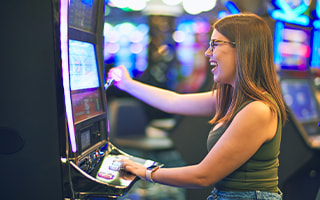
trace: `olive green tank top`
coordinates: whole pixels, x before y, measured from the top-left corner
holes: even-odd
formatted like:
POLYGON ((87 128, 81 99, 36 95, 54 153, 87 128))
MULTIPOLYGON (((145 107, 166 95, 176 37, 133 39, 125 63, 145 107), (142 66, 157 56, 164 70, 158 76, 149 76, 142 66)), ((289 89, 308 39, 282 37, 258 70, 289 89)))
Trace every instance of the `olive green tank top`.
MULTIPOLYGON (((278 124, 276 133, 274 137, 269 141, 263 144, 253 156, 245 163, 232 173, 217 183, 216 183, 215 187, 220 190, 227 191, 248 191, 257 190, 273 192, 278 192, 278 170, 279 162, 278 157, 280 150, 280 144, 282 127, 281 118, 280 112, 277 106, 278 118, 278 124)), ((213 147, 229 126, 232 123, 230 122, 224 127, 220 127, 215 130, 210 132, 207 141, 207 147, 209 151, 213 147)), ((238 112, 244 107, 254 100, 252 100, 243 105, 238 111, 238 112)))

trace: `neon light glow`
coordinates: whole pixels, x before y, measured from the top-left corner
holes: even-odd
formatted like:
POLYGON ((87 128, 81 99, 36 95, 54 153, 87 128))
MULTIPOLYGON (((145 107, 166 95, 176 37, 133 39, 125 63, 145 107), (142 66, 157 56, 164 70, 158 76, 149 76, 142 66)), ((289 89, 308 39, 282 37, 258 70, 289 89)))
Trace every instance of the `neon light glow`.
POLYGON ((236 14, 240 13, 240 11, 234 3, 230 1, 227 1, 225 4, 226 8, 230 11, 231 14, 236 14))
POLYGON ((312 67, 316 68, 320 68, 320 30, 314 30, 313 37, 312 55, 311 66, 312 67))
POLYGON ((274 0, 275 5, 276 5, 281 9, 276 9, 272 11, 270 15, 273 19, 278 20, 284 21, 289 23, 293 23, 298 25, 307 26, 309 25, 310 21, 309 17, 305 15, 302 14, 307 11, 309 7, 308 3, 310 3, 310 1, 300 1, 298 5, 295 5, 291 6, 288 4, 294 4, 294 2, 282 0, 274 0))
MULTIPOLYGON (((310 65, 313 68, 320 68, 320 0, 317 0, 316 5, 316 14, 315 19, 313 22, 313 36, 312 47, 312 51, 310 65)), ((320 127, 320 122, 319 125, 320 127)))
POLYGON ((281 22, 276 22, 275 25, 275 29, 274 33, 275 31, 274 38, 274 58, 275 64, 280 65, 281 60, 281 56, 279 52, 278 46, 279 44, 282 40, 282 34, 280 34, 282 31, 284 27, 284 24, 281 22))
POLYGON ((317 20, 313 21, 313 27, 316 29, 320 29, 320 20, 317 20))
POLYGON ((114 65, 122 64, 126 66, 130 74, 135 77, 139 76, 146 70, 147 64, 146 65, 147 59, 147 46, 149 42, 149 26, 144 23, 136 24, 129 22, 124 22, 114 25, 107 23, 104 24, 104 37, 106 38, 104 41, 104 58, 106 62, 114 63, 114 65))
POLYGON ((224 4, 228 11, 223 10, 219 11, 218 15, 218 19, 220 19, 231 14, 236 14, 240 13, 240 11, 234 3, 230 1, 226 1, 224 4))
POLYGON ((65 102, 66 115, 69 133, 69 136, 71 144, 71 149, 74 153, 77 151, 74 126, 72 113, 71 96, 70 92, 69 71, 68 50, 68 5, 69 1, 67 0, 61 0, 60 3, 60 30, 61 54, 62 70, 63 86, 64 90, 65 102))
POLYGON ((317 0, 316 5, 316 10, 315 14, 316 12, 316 17, 317 19, 313 21, 313 27, 316 29, 320 29, 320 0, 317 0))

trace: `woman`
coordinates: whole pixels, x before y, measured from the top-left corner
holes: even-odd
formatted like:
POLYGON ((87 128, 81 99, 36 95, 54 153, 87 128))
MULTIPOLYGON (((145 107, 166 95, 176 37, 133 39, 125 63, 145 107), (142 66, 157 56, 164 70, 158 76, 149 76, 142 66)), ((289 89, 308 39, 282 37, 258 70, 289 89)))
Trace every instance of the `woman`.
POLYGON ((118 88, 127 92, 137 98, 165 112, 193 116, 212 116, 210 123, 214 125, 208 136, 207 146, 209 152, 199 164, 175 168, 147 169, 143 166, 128 160, 123 161, 124 169, 148 181, 179 187, 190 188, 204 187, 215 185, 213 192, 207 199, 282 199, 282 195, 278 187, 278 158, 281 135, 281 129, 286 119, 285 107, 282 98, 273 61, 273 49, 271 32, 264 20, 253 14, 239 14, 228 16, 219 20, 213 25, 213 31, 209 47, 205 53, 209 60, 214 78, 214 89, 208 92, 193 94, 179 94, 141 83, 131 79, 125 67, 121 66, 110 70, 109 77, 118 80, 113 84, 118 88), (122 75, 117 74, 116 70, 121 70, 122 75))

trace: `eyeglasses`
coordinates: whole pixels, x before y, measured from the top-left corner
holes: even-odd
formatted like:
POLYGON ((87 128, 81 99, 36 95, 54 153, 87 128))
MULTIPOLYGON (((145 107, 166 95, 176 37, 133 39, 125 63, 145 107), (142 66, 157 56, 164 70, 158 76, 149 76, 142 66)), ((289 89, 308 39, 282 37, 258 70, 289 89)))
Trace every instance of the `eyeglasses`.
POLYGON ((227 41, 213 39, 213 41, 212 39, 209 43, 209 47, 211 51, 214 51, 214 48, 220 44, 218 43, 229 44, 234 47, 235 47, 236 43, 235 42, 227 41))

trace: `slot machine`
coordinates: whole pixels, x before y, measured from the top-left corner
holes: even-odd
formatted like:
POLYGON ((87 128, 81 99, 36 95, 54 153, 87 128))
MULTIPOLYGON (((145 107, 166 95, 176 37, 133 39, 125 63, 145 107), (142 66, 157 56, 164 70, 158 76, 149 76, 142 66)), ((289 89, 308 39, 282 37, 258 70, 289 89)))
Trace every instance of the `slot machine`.
POLYGON ((274 60, 277 68, 282 95, 287 108, 288 119, 285 124, 282 130, 282 139, 280 148, 279 163, 279 188, 284 192, 284 199, 302 199, 300 198, 314 199, 319 187, 319 174, 320 168, 319 161, 319 142, 320 130, 319 125, 320 115, 319 104, 315 95, 315 89, 313 81, 315 77, 310 66, 312 56, 315 52, 312 46, 314 28, 311 25, 310 13, 312 9, 312 5, 310 1, 300 2, 276 0, 272 1, 276 8, 271 13, 271 17, 276 20, 274 28, 274 60), (301 193, 309 195, 302 197, 301 193), (299 193, 297 190, 298 186, 300 189, 299 193))
POLYGON ((49 200, 66 199, 89 199, 94 198, 109 199, 124 195, 139 178, 121 170, 121 162, 120 157, 131 159, 148 167, 156 166, 160 164, 151 160, 147 160, 129 155, 114 146, 109 139, 108 130, 107 103, 103 72, 103 38, 102 33, 104 21, 104 0, 31 0, 27 2, 5 2, 0 9, 3 28, 7 30, 1 37, 6 53, 1 54, 1 58, 5 67, 1 67, 1 82, 3 94, 1 101, 1 112, 6 114, 1 115, 0 126, 0 143, 1 175, 0 199, 45 199, 49 200))
POLYGON ((60 11, 60 37, 62 78, 64 95, 64 101, 66 113, 67 133, 66 139, 64 156, 61 157, 64 181, 64 194, 66 198, 84 198, 97 197, 114 198, 124 195, 138 179, 136 176, 125 172, 121 169, 121 158, 125 157, 139 163, 143 164, 147 167, 153 167, 161 165, 153 161, 131 156, 121 151, 111 143, 108 136, 109 128, 106 106, 107 102, 105 88, 109 83, 104 84, 103 59, 103 34, 104 16, 103 11, 104 5, 104 1, 100 0, 88 0, 90 1, 76 0, 67 1, 61 0, 60 11))

